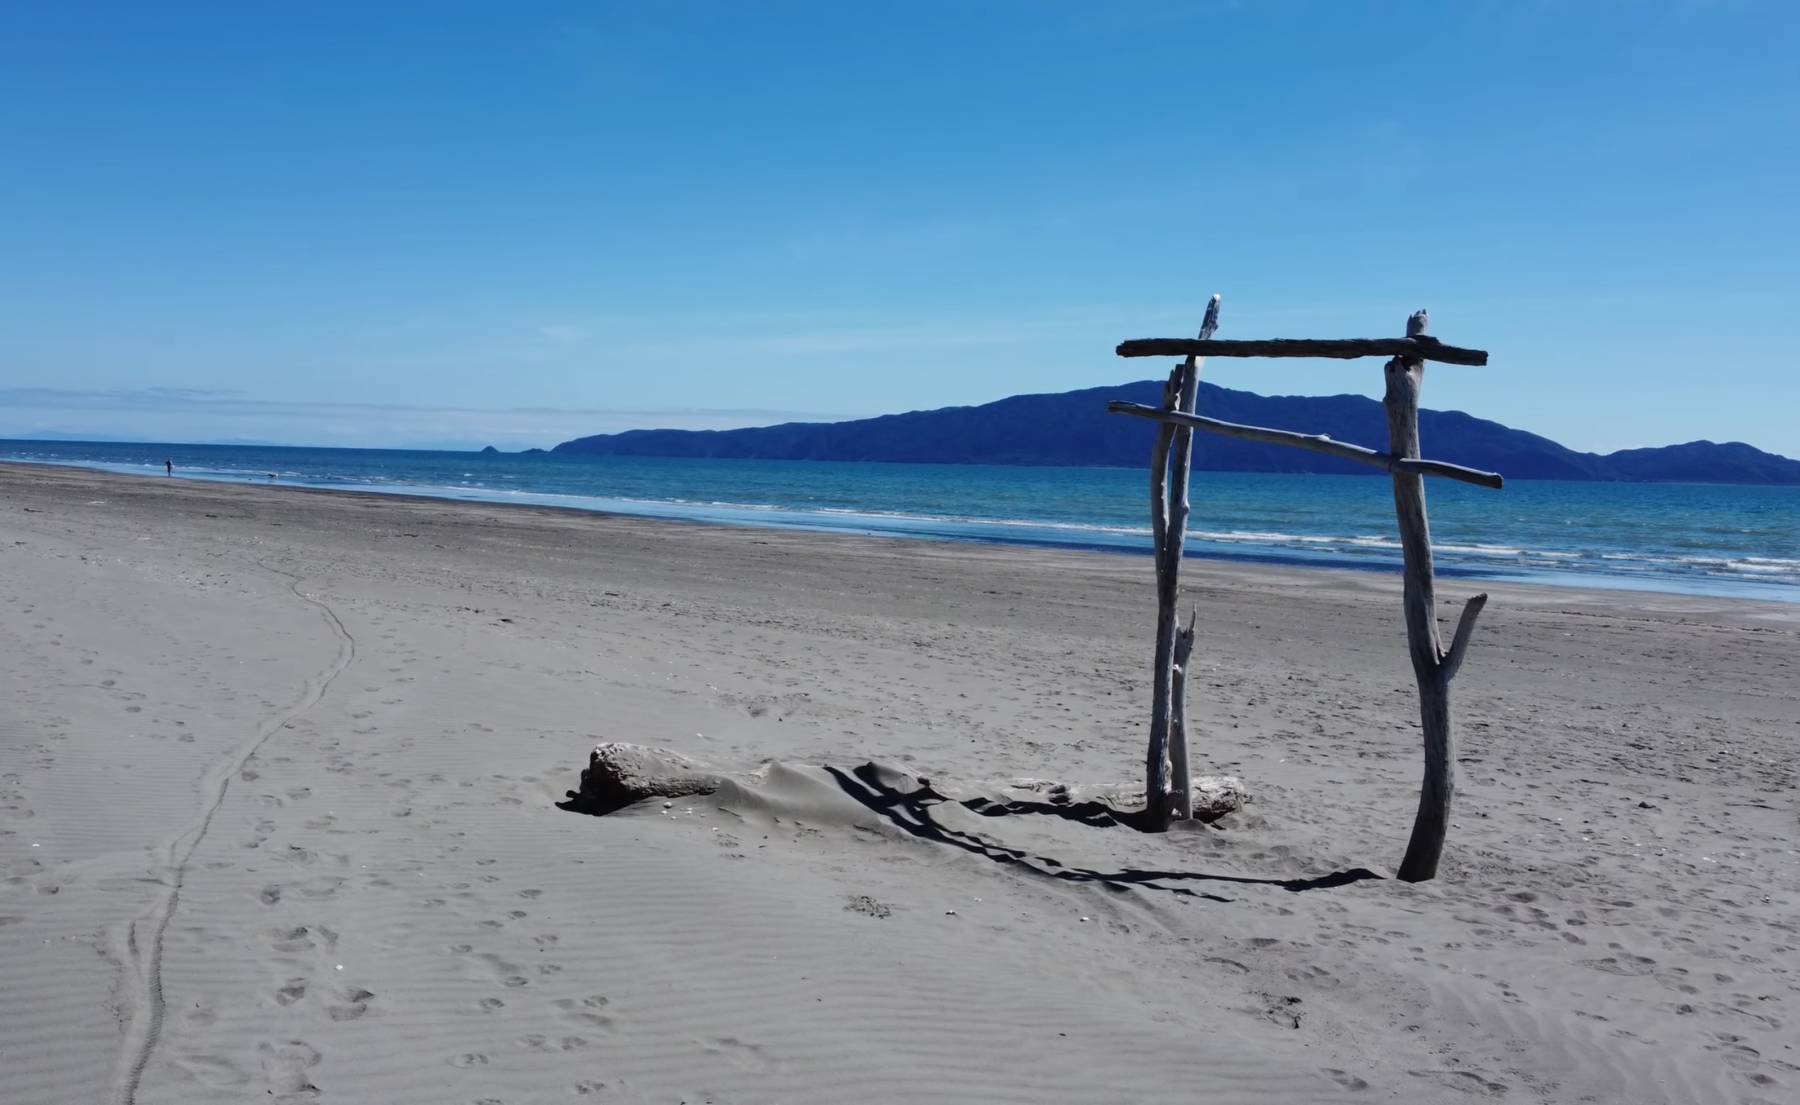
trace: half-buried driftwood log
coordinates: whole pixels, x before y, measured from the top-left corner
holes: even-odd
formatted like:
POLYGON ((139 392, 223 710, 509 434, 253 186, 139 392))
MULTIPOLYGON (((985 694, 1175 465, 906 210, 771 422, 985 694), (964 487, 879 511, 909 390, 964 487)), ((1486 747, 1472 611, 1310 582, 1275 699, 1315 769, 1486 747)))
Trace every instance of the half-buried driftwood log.
MULTIPOLYGON (((1131 812, 1144 804, 1145 793, 1134 784, 1075 784, 1038 778, 1015 778, 991 784, 983 790, 983 796, 991 789, 1001 801, 1025 799, 1057 806, 1077 806, 1087 803, 1098 803, 1119 812, 1123 819, 1131 820, 1131 812)), ((1229 775, 1192 776, 1186 789, 1192 803, 1192 820, 1209 823, 1242 808, 1249 800, 1247 789, 1241 778, 1229 775)), ((972 800, 960 799, 967 805, 972 800)))
POLYGON ((580 773, 579 790, 569 792, 563 808, 599 815, 610 813, 647 798, 674 798, 715 793, 728 776, 676 752, 621 742, 600 743, 590 754, 589 766, 580 773))
MULTIPOLYGON (((641 801, 661 799, 665 806, 674 800, 718 794, 721 799, 802 816, 831 818, 830 811, 819 801, 820 787, 841 799, 842 780, 849 778, 899 780, 911 779, 907 793, 933 792, 936 800, 951 801, 980 813, 1023 802, 1059 807, 1087 804, 1103 807, 1109 823, 1137 824, 1145 796, 1141 788, 1131 783, 1088 784, 1029 778, 995 780, 965 788, 942 778, 917 776, 907 770, 870 763, 845 772, 828 764, 819 767, 766 761, 756 767, 708 765, 669 750, 619 742, 604 742, 594 748, 576 790, 570 790, 560 807, 575 812, 604 816, 641 801)), ((1240 778, 1228 776, 1197 776, 1187 782, 1196 820, 1211 822, 1242 807, 1250 799, 1240 778)))

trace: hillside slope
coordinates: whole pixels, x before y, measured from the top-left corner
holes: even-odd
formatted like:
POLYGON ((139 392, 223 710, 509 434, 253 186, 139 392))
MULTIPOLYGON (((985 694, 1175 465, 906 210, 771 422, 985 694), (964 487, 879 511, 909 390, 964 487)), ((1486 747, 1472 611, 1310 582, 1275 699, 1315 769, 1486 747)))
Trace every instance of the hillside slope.
MULTIPOLYGON (((979 406, 943 408, 834 423, 795 423, 721 431, 642 430, 580 438, 560 444, 552 451, 565 454, 1071 466, 1134 467, 1145 463, 1154 432, 1151 422, 1107 413, 1104 405, 1113 398, 1154 405, 1160 401, 1160 381, 1137 382, 1068 392, 1015 396, 979 406)), ((1500 472, 1508 478, 1782 484, 1800 484, 1800 462, 1735 443, 1698 442, 1602 455, 1574 451, 1543 437, 1459 412, 1421 410, 1420 431, 1426 457, 1500 472)), ((1201 383, 1197 409, 1213 418, 1312 433, 1379 449, 1387 444, 1381 403, 1360 395, 1270 397, 1201 383)), ((1372 469, 1312 452, 1197 434, 1193 465, 1201 470, 1368 474, 1372 469)))

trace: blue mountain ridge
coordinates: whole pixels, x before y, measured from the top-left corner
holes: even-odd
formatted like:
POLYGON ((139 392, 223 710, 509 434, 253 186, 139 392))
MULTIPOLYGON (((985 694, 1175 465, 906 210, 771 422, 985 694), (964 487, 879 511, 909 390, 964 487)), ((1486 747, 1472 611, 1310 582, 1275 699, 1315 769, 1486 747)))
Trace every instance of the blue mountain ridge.
MULTIPOLYGON (((1138 382, 1059 393, 1018 395, 979 406, 951 407, 832 423, 794 423, 729 430, 635 430, 568 440, 551 450, 560 454, 1056 466, 1137 467, 1146 463, 1155 428, 1149 421, 1107 413, 1105 404, 1113 398, 1157 406, 1161 400, 1161 381, 1138 382)), ((1419 421, 1425 457, 1497 472, 1511 479, 1535 479, 1800 485, 1800 462, 1736 442, 1718 444, 1706 441, 1601 454, 1576 452, 1546 438, 1456 411, 1420 410, 1419 421)), ((1386 422, 1380 402, 1364 396, 1264 396, 1201 382, 1197 406, 1201 414, 1228 421, 1318 434, 1376 449, 1387 448, 1386 422)), ((1378 470, 1317 453, 1196 433, 1192 465, 1199 470, 1378 475, 1378 470)))

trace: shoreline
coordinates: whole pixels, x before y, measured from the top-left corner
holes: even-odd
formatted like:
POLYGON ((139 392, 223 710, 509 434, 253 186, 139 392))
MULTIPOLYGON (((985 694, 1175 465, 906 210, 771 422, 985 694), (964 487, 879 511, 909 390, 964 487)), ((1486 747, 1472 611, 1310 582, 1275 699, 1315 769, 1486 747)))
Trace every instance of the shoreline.
MULTIPOLYGON (((256 478, 188 474, 173 477, 197 483, 265 487, 401 499, 571 511, 576 513, 789 532, 847 535, 1145 557, 1149 553, 1147 532, 1125 531, 1142 540, 1100 541, 1097 535, 1114 533, 1109 527, 1069 527, 1059 523, 964 519, 886 512, 820 510, 679 501, 594 498, 566 493, 398 486, 394 489, 343 484, 268 483, 256 478), (1007 529, 1017 527, 1022 534, 1030 531, 1093 530, 1095 539, 1008 536, 1007 529), (873 528, 864 530, 855 520, 867 521, 873 528)), ((1639 577, 1590 571, 1537 568, 1520 573, 1441 562, 1453 546, 1435 545, 1440 554, 1437 575, 1440 580, 1572 590, 1598 590, 1800 605, 1800 587, 1735 579, 1639 577)), ((1210 539, 1202 528, 1191 529, 1185 562, 1346 572, 1399 577, 1399 563, 1365 562, 1333 563, 1329 555, 1238 551, 1229 543, 1210 539)), ((76 462, 3 460, 0 466, 71 468, 131 478, 164 479, 160 475, 76 462)))
MULTIPOLYGON (((138 1103, 351 1095, 399 1103, 608 1095, 616 1099, 835 1102, 930 1092, 969 1102, 1444 1100, 1454 1090, 1555 1102, 1671 1102, 1780 1096, 1800 1084, 1795 817, 1800 776, 1800 610, 1788 603, 1497 585, 1457 684, 1458 796, 1441 879, 1411 886, 1392 879, 1417 803, 1420 748, 1396 579, 1364 573, 1195 562, 1184 589, 1201 611, 1189 696, 1197 769, 1239 775, 1254 801, 1218 824, 1150 836, 1035 812, 983 817, 957 806, 845 806, 845 790, 807 784, 872 763, 972 790, 1019 777, 1128 782, 1141 773, 1155 582, 1143 559, 1067 551, 696 525, 564 510, 8 466, 0 476, 0 674, 9 679, 0 776, 0 1099, 106 1099, 139 1069, 138 1103), (780 786, 585 817, 556 809, 599 739, 638 742, 725 766, 799 765, 780 786), (152 1047, 133 1028, 160 1017, 152 1047)), ((1442 580, 1443 619, 1476 587, 1442 580)))

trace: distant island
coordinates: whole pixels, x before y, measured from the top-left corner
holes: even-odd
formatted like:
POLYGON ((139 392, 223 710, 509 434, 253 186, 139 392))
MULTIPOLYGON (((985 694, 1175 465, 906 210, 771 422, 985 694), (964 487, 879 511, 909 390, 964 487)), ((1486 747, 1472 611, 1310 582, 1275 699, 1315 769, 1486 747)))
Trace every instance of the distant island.
MULTIPOLYGON (((1106 413, 1108 399, 1160 404, 1161 381, 1139 382, 1059 393, 1015 396, 979 406, 945 408, 833 423, 797 423, 729 430, 636 430, 578 438, 553 447, 556 454, 1103 467, 1138 467, 1145 464, 1154 431, 1148 422, 1106 413)), ((1698 441, 1663 447, 1624 450, 1604 455, 1574 451, 1544 437, 1458 412, 1421 410, 1420 429, 1427 457, 1528 479, 1800 485, 1800 462, 1735 442, 1698 441)), ((1201 383, 1198 410, 1212 418, 1326 435, 1379 450, 1387 448, 1386 422, 1380 402, 1360 395, 1270 397, 1201 383)), ((1213 471, 1370 474, 1369 468, 1315 453, 1199 434, 1194 447, 1194 468, 1213 471)))

